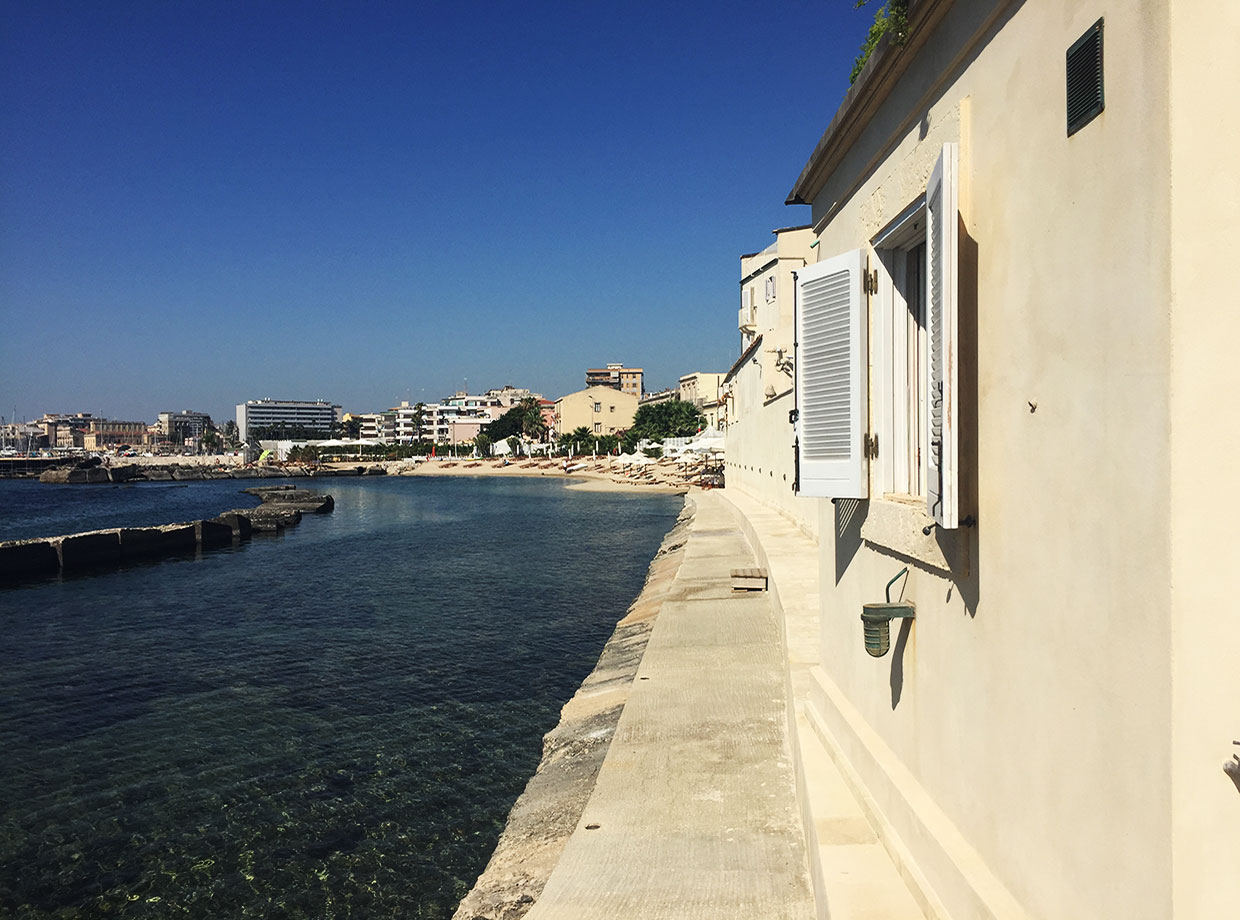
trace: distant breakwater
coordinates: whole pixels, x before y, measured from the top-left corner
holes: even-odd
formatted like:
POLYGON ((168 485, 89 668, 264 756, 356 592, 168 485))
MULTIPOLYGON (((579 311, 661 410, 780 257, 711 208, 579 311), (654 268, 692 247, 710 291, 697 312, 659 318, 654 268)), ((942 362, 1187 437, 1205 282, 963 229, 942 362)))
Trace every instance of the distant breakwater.
POLYGON ((95 484, 139 482, 196 481, 223 479, 310 478, 369 475, 384 475, 387 471, 381 466, 357 466, 344 468, 251 466, 214 469, 188 465, 147 466, 131 465, 104 466, 100 464, 80 463, 75 466, 44 470, 38 476, 40 482, 59 484, 95 484))
POLYGON ((303 514, 321 514, 334 510, 333 496, 282 485, 241 490, 260 498, 258 507, 226 511, 214 518, 156 526, 105 529, 58 536, 0 542, 0 586, 42 577, 120 567, 130 563, 148 561, 230 545, 234 542, 248 540, 254 532, 276 532, 300 523, 303 514))

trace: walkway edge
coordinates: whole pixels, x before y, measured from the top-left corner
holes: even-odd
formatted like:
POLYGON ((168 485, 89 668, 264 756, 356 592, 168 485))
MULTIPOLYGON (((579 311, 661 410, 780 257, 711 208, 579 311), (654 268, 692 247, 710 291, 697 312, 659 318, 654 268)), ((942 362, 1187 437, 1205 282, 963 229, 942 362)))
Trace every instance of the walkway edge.
POLYGON ((643 589, 617 624, 592 671, 562 709, 559 724, 544 736, 543 753, 538 767, 510 811, 506 824, 487 866, 453 914, 454 920, 518 920, 531 909, 547 882, 592 793, 659 612, 682 563, 696 507, 688 497, 684 508, 650 563, 643 589))

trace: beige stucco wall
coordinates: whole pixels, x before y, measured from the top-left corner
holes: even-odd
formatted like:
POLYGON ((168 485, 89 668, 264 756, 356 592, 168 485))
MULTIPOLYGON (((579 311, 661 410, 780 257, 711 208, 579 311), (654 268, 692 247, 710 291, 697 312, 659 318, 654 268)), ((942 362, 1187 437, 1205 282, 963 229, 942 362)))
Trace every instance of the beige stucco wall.
MULTIPOLYGON (((859 776, 893 842, 948 916, 1166 918, 1191 896, 1173 885, 1171 852, 1217 845, 1216 867, 1237 852, 1219 817, 1206 836, 1173 809, 1173 766, 1184 787, 1214 782, 1211 806, 1227 807, 1217 735, 1224 717, 1202 711, 1207 693, 1231 694, 1214 705, 1235 711, 1235 628, 1204 615, 1185 636, 1175 570, 1200 586, 1198 552, 1219 568, 1235 543, 1219 532, 1172 549, 1190 528, 1188 511, 1172 509, 1172 418, 1208 438, 1198 401, 1220 363, 1217 335, 1189 316, 1172 321, 1169 218, 1182 217, 1183 249, 1192 251, 1204 229, 1203 204, 1170 209, 1167 2, 1113 4, 1058 0, 1006 4, 960 0, 814 202, 822 258, 861 246, 921 193, 944 141, 960 143, 963 263, 976 261, 974 319, 962 323, 977 380, 962 366, 966 402, 977 407, 962 442, 977 528, 920 537, 924 514, 878 497, 859 503, 805 499, 820 521, 823 631, 815 719, 859 776), (1065 137, 1064 55, 1067 48, 1105 13, 1106 111, 1072 138, 1065 137), (917 604, 917 620, 879 661, 864 653, 859 612, 906 563, 911 568, 903 596, 917 604), (1197 712, 1183 745, 1173 741, 1172 639, 1191 656, 1175 668, 1175 714, 1197 712), (1214 759, 1180 764, 1190 741, 1214 759), (1184 337, 1185 363, 1172 362, 1173 328, 1184 337), (1232 668, 1226 679, 1216 673, 1226 655, 1232 668)), ((1200 482, 1202 453, 1179 445, 1185 481, 1200 482)), ((1186 177, 1223 165, 1196 151, 1182 162, 1186 177)), ((1222 473, 1227 455, 1212 447, 1204 455, 1222 473)), ((1215 881, 1235 905, 1234 880, 1215 881)))
POLYGON ((1221 763, 1240 750, 1230 742, 1240 738, 1240 631, 1230 574, 1240 570, 1240 539, 1219 500, 1240 464, 1240 405, 1236 401, 1234 344, 1240 341, 1240 311, 1227 276, 1237 236, 1240 181, 1236 152, 1240 147, 1240 108, 1230 96, 1240 80, 1236 35, 1240 35, 1240 4, 1176 0, 1170 20, 1171 252, 1170 506, 1171 513, 1173 868, 1175 916, 1214 917, 1236 914, 1240 900, 1240 791, 1222 774, 1221 763))
POLYGON ((764 395, 764 377, 760 352, 736 371, 730 383, 725 434, 725 479, 727 489, 741 491, 785 515, 811 536, 817 536, 818 523, 816 506, 793 493, 795 474, 794 433, 788 415, 794 404, 789 378, 775 399, 767 400, 764 395))
POLYGON ((583 425, 593 431, 596 422, 601 425, 600 434, 613 434, 631 427, 639 401, 637 396, 607 387, 598 386, 585 389, 565 396, 556 401, 557 433, 563 435, 583 425), (601 410, 595 413, 594 406, 597 402, 601 410))

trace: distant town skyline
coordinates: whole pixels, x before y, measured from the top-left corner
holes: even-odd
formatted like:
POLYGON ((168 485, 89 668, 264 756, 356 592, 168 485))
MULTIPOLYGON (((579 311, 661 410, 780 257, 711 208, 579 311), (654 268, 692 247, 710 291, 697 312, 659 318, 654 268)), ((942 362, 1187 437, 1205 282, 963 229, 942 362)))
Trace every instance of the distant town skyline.
POLYGON ((671 387, 684 372, 725 370, 737 356, 738 257, 768 245, 771 229, 807 221, 808 211, 782 202, 847 88, 849 68, 874 13, 845 0, 761 10, 739 4, 603 7, 505 4, 317 6, 240 3, 7 4, 0 36, 0 166, 0 416, 86 411, 111 418, 153 420, 160 411, 191 409, 224 419, 247 398, 327 399, 359 412, 511 384, 558 396, 580 389, 583 369, 618 362, 645 368, 648 389, 671 387))

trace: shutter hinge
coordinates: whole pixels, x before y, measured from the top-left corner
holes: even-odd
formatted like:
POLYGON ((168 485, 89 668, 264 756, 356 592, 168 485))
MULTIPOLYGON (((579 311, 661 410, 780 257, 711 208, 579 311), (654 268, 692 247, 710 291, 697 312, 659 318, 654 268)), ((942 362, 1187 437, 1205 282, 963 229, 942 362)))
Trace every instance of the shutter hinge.
POLYGON ((869 459, 877 459, 879 451, 878 435, 867 433, 863 439, 863 455, 869 459))
POLYGON ((876 294, 878 289, 877 278, 877 270, 868 271, 863 270, 862 275, 863 289, 863 293, 868 294, 876 294))

